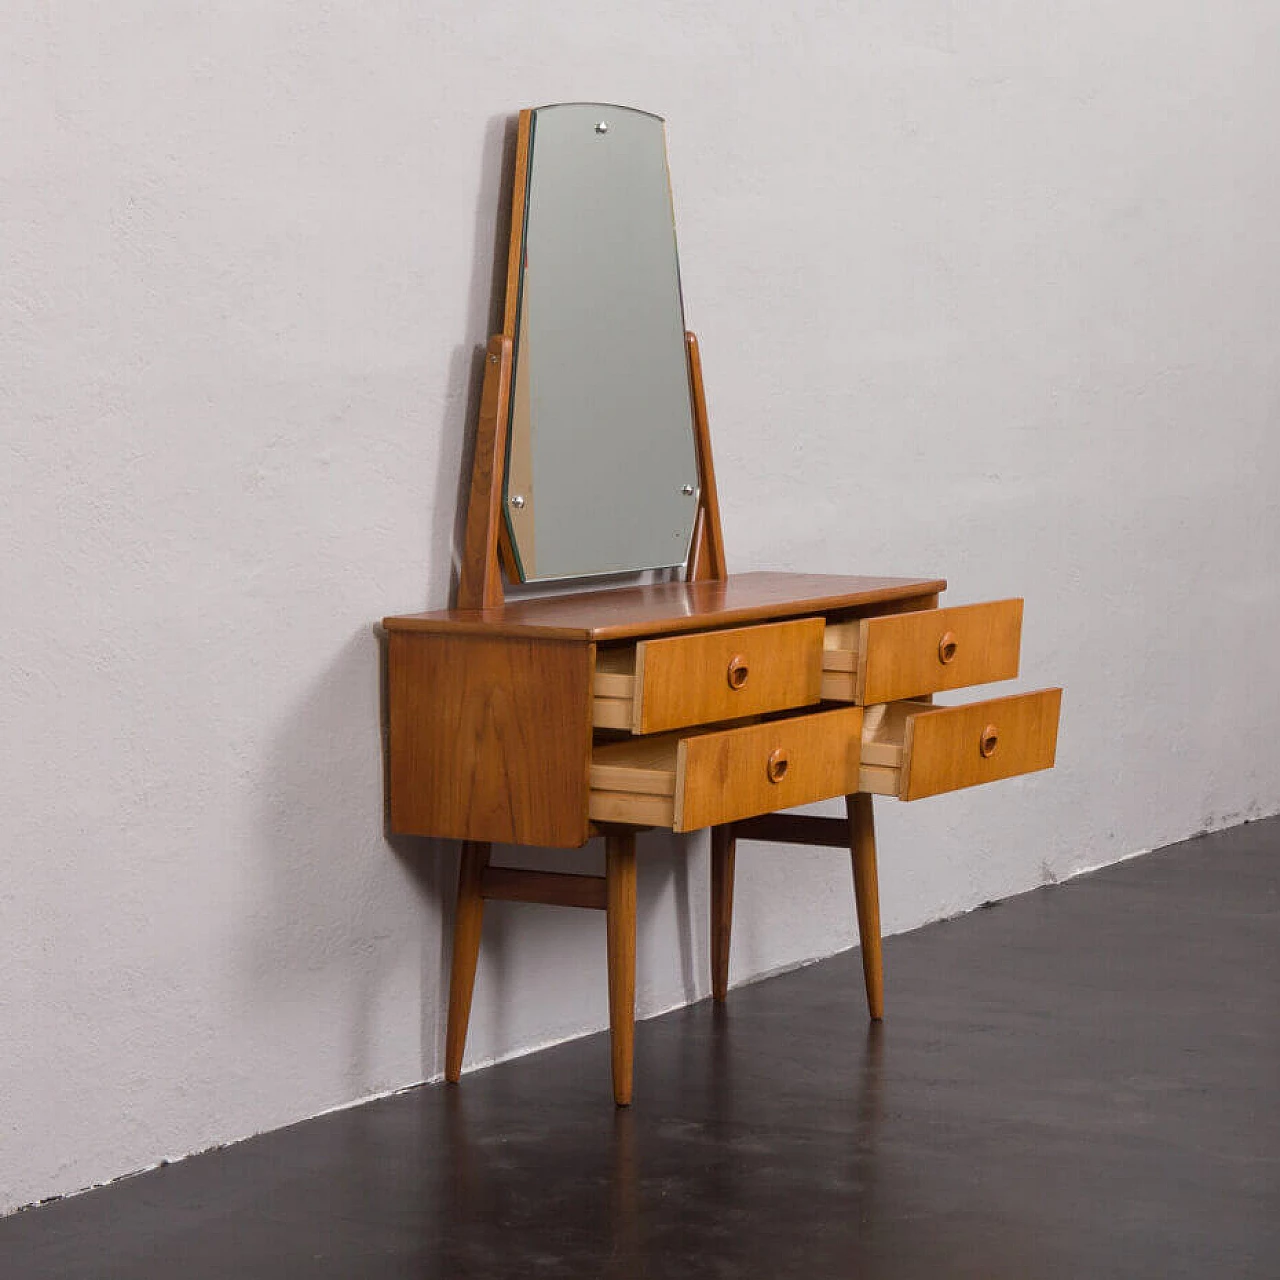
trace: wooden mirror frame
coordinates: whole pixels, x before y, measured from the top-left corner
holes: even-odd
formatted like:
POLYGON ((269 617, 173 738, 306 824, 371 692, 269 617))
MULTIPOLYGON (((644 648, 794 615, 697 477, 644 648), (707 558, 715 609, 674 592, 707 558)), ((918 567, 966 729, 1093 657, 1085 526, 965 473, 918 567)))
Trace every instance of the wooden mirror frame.
MULTIPOLYGON (((502 505, 504 499, 516 321, 524 243, 525 205, 531 137, 532 110, 520 111, 512 191, 511 220, 502 332, 491 337, 487 346, 465 530, 455 607, 464 610, 498 609, 504 602, 503 574, 512 583, 520 580, 502 505)), ((727 574, 719 508, 710 443, 699 349, 695 334, 686 331, 686 351, 699 486, 699 496, 685 574, 688 581, 723 580, 727 574)))

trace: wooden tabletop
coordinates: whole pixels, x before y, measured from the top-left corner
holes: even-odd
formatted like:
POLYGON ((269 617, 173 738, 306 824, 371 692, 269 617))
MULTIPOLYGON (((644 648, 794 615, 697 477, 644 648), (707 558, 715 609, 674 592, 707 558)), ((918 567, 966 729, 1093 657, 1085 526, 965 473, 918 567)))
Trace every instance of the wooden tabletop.
POLYGON ((695 630, 850 609, 941 592, 947 587, 944 579, 927 579, 758 572, 730 575, 725 581, 677 582, 523 599, 489 610, 444 610, 384 618, 387 631, 518 635, 532 638, 607 641, 654 634, 695 630))

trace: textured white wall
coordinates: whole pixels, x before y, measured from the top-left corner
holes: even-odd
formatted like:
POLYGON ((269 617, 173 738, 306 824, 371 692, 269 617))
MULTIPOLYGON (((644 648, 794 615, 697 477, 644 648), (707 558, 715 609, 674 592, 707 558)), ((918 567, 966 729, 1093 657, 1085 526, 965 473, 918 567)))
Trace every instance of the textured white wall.
MULTIPOLYGON (((1272 147, 1280 102, 1280 33, 1274 4, 1142 0, 1122 6, 883 0, 792 15, 771 0, 724 3, 161 3, 17 2, 0 16, 0 1034, 0 1211, 439 1073, 453 852, 383 837, 376 618, 446 601, 461 457, 488 327, 507 120, 521 105, 578 98, 631 102, 667 115, 690 324, 701 333, 732 566, 949 575, 953 601, 1025 594, 1024 686, 1067 686, 1057 772, 881 814, 886 928, 894 931, 1197 831, 1280 809, 1280 688, 1273 655, 1280 628, 1280 195, 1272 147)), ((499 905, 491 910, 470 1043, 473 1063, 606 1025, 602 919, 499 905)), ((746 849, 740 859, 736 979, 847 946, 853 933, 848 864, 837 853, 746 849)), ((640 1011, 647 1014, 707 991, 703 842, 687 863, 671 838, 648 839, 641 880, 640 1011)))

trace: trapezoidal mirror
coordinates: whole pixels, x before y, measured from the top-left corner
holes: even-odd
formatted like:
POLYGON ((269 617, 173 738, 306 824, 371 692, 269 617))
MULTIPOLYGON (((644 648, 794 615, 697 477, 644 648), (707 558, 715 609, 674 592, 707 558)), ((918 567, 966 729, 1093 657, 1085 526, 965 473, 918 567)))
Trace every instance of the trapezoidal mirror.
POLYGON ((525 583, 683 566, 688 559, 698 501, 698 474, 664 120, 639 110, 598 104, 563 104, 533 109, 522 133, 516 169, 506 327, 514 352, 503 505, 516 576, 525 583))

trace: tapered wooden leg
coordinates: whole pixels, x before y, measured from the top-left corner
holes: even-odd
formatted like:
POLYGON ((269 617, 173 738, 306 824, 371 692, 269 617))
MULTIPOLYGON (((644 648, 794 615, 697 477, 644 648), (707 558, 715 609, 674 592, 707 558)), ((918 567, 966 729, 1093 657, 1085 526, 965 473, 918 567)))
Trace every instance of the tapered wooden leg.
POLYGON ((711 959, 713 996, 716 1001, 724 1001, 727 994, 732 925, 736 841, 732 825, 713 826, 711 832, 711 959))
POLYGON ((635 996, 636 932, 636 869, 634 832, 606 836, 607 953, 613 1089, 617 1106, 629 1106, 632 1096, 635 996))
POLYGON ((883 973, 878 883, 872 797, 869 793, 857 793, 846 797, 849 822, 857 918, 861 953, 869 1012, 872 1020, 880 1020, 883 1016, 883 973))
POLYGON ((464 842, 460 864, 453 941, 446 1044, 446 1080, 457 1083, 461 1074, 481 937, 483 914, 482 879, 490 858, 491 846, 486 842, 464 842))

